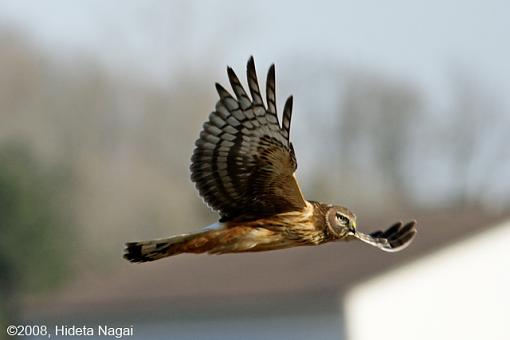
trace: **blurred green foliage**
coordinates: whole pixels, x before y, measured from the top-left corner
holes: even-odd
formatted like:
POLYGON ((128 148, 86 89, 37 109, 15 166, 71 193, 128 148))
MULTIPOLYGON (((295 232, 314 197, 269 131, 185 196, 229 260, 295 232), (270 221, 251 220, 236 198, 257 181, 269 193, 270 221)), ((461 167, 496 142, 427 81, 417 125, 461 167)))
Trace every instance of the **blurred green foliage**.
POLYGON ((0 322, 16 321, 19 297, 22 293, 46 291, 62 280, 65 274, 69 273, 70 258, 69 253, 70 243, 70 235, 65 226, 67 219, 65 209, 59 202, 62 193, 60 189, 68 179, 61 167, 48 167, 36 159, 28 147, 19 143, 8 143, 0 146, 0 301, 0 322))

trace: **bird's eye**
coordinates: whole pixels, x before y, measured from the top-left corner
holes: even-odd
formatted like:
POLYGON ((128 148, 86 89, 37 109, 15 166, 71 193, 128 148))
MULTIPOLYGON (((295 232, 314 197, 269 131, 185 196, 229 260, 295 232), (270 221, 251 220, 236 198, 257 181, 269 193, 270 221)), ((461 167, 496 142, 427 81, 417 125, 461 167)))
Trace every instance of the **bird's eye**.
POLYGON ((339 223, 346 226, 349 224, 349 219, 345 216, 339 213, 337 213, 336 216, 339 223))

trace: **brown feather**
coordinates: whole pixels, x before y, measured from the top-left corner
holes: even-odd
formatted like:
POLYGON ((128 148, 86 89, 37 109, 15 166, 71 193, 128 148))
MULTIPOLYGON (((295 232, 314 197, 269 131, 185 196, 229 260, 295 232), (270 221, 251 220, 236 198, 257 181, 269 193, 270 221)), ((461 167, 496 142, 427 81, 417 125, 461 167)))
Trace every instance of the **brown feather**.
POLYGON ((275 105, 274 65, 270 69, 268 76, 267 95, 269 111, 264 108, 258 84, 253 58, 250 58, 247 69, 248 83, 252 98, 251 101, 232 68, 227 69, 230 82, 237 99, 232 96, 221 85, 216 84, 220 99, 201 132, 192 157, 191 178, 205 201, 214 209, 220 212, 222 221, 248 221, 285 212, 301 210, 305 207, 305 201, 293 174, 297 167, 296 159, 293 148, 288 139, 290 124, 291 106, 286 105, 282 129, 279 125, 275 105))

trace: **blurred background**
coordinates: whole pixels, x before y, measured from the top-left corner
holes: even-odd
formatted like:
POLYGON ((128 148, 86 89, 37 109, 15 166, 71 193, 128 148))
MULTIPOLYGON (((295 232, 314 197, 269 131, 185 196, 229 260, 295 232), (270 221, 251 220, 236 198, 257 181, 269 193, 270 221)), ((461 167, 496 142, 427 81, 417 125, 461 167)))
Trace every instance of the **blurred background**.
POLYGON ((508 42, 510 5, 505 1, 311 1, 307 2, 233 1, 0 1, 0 309, 1 339, 7 324, 28 324, 133 327, 135 339, 191 338, 242 339, 289 338, 347 339, 446 338, 450 337, 504 339, 504 316, 509 317, 510 253, 502 240, 510 240, 510 48, 508 42), (122 259, 123 242, 192 231, 216 221, 217 216, 202 203, 188 176, 194 142, 217 99, 214 81, 227 85, 226 66, 231 65, 243 81, 248 56, 254 55, 260 79, 264 79, 269 65, 276 63, 278 108, 290 94, 295 95, 292 137, 299 163, 297 175, 306 198, 345 205, 357 213, 359 227, 365 231, 388 226, 396 220, 417 219, 419 232, 414 244, 401 254, 386 254, 361 244, 336 244, 257 254, 214 256, 185 255, 144 265, 132 265, 122 259))

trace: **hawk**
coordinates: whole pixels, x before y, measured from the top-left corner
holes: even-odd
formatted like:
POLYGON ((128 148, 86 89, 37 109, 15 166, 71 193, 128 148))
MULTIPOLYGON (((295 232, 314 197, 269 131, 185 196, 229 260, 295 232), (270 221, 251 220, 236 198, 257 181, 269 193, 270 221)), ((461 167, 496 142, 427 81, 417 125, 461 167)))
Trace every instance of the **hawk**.
POLYGON ((191 179, 206 203, 220 214, 220 221, 195 233, 178 235, 163 239, 126 243, 124 258, 132 262, 147 262, 183 253, 198 253, 221 254, 266 251, 306 245, 319 245, 327 242, 359 240, 388 252, 400 251, 409 245, 416 234, 415 221, 404 224, 399 222, 385 230, 364 234, 356 228, 356 216, 348 209, 341 206, 305 200, 294 174, 297 168, 296 156, 290 138, 293 97, 289 97, 284 105, 281 124, 277 115, 274 64, 268 69, 265 104, 260 91, 254 61, 252 56, 247 65, 248 95, 232 68, 227 67, 228 77, 235 96, 231 95, 224 87, 216 82, 216 89, 220 98, 197 139, 191 161, 191 179))

